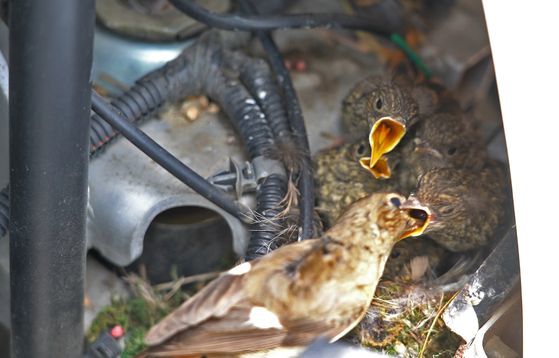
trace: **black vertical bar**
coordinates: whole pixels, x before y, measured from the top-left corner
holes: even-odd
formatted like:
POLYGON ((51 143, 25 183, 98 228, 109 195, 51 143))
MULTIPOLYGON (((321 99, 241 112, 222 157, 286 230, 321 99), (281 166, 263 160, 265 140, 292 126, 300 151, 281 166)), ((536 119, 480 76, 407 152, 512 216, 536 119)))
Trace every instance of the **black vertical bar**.
POLYGON ((83 329, 83 305, 85 261, 85 220, 89 140, 90 80, 94 19, 94 0, 19 0, 10 2, 9 16, 10 40, 10 235, 12 357, 79 357, 82 353, 83 329))

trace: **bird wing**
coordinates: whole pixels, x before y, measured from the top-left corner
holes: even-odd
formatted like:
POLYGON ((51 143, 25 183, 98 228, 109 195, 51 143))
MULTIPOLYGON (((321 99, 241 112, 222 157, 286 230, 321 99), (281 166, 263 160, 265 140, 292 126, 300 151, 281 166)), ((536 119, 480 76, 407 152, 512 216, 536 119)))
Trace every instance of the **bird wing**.
MULTIPOLYGON (((290 297, 288 286, 295 284, 294 281, 304 281, 306 287, 312 286, 309 275, 317 279, 316 272, 311 275, 304 272, 308 266, 307 259, 313 261, 323 254, 324 246, 321 240, 307 240, 302 242, 285 246, 260 259, 240 265, 221 275, 180 307, 165 318, 148 332, 145 341, 150 347, 146 353, 156 356, 192 355, 206 353, 228 353, 266 350, 280 346, 294 346, 307 345, 320 335, 330 339, 341 336, 356 324, 352 321, 334 323, 319 314, 314 318, 311 312, 299 313, 306 307, 305 302, 290 302, 294 301, 307 301, 302 297, 290 297), (288 306, 299 307, 295 314, 288 306)), ((355 321, 361 316, 362 312, 356 312, 355 321)), ((316 302, 312 302, 310 306, 316 306, 316 302)))
POLYGON ((159 344, 170 338, 179 332, 191 327, 195 326, 208 319, 214 317, 224 317, 230 309, 241 301, 246 299, 243 284, 244 270, 250 269, 250 263, 244 263, 221 275, 206 286, 190 299, 186 301, 178 308, 168 315, 161 321, 150 329, 145 338, 145 342, 150 346, 159 344))

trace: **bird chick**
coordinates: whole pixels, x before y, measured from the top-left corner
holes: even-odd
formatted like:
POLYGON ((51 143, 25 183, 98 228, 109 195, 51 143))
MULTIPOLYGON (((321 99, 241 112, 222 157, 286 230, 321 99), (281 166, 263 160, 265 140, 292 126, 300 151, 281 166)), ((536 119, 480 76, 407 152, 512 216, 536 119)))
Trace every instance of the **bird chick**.
POLYGON ((398 164, 397 168, 399 185, 402 192, 409 192, 417 186, 418 178, 430 170, 438 168, 456 168, 479 171, 487 161, 487 154, 481 135, 474 122, 459 112, 445 112, 433 114, 422 119, 418 124, 414 135, 402 145, 398 152, 398 164))
POLYGON ((337 147, 321 151, 315 155, 313 159, 316 203, 317 209, 324 221, 326 227, 330 227, 350 204, 374 192, 380 192, 397 191, 392 180, 379 181, 374 180, 373 176, 359 165, 359 158, 369 154, 369 148, 365 141, 355 141, 357 142, 343 144, 337 147))
POLYGON ((223 353, 243 353, 268 350, 280 347, 298 347, 307 345, 315 339, 321 337, 334 341, 345 335, 361 320, 370 304, 377 284, 393 245, 423 224, 420 220, 414 219, 398 207, 405 198, 394 192, 370 195, 353 204, 342 216, 335 225, 320 238, 307 240, 284 246, 260 258, 237 266, 221 275, 157 324, 147 333, 145 340, 149 347, 143 356, 172 356, 223 353))
POLYGON ((387 178, 391 176, 387 169, 387 164, 385 160, 379 161, 383 155, 394 149, 406 132, 407 128, 417 121, 419 114, 419 107, 411 92, 410 88, 401 84, 394 80, 388 80, 380 76, 369 76, 357 83, 343 101, 342 108, 342 123, 349 136, 352 140, 367 138, 371 148, 371 156, 360 158, 360 163, 378 178, 387 178))
POLYGON ((434 276, 439 265, 447 255, 448 251, 434 241, 427 239, 422 240, 404 240, 397 243, 394 247, 387 261, 382 279, 403 282, 419 282, 425 279, 430 279, 434 276))
POLYGON ((427 218, 425 225, 412 235, 424 234, 444 247, 451 251, 460 252, 480 247, 488 243, 504 219, 506 206, 506 188, 503 169, 497 165, 491 165, 477 172, 466 169, 457 169, 447 168, 431 170, 423 175, 420 179, 417 189, 402 206, 407 210, 411 216, 423 219, 427 218))
POLYGON ((385 155, 396 148, 406 133, 420 118, 432 114, 437 110, 446 110, 456 108, 456 103, 442 85, 432 82, 415 84, 409 79, 403 76, 395 76, 389 79, 381 76, 369 76, 357 83, 343 101, 342 108, 342 124, 351 140, 368 140, 372 153, 367 157, 360 158, 360 164, 367 169, 377 178, 387 179, 391 176, 390 166, 385 155))

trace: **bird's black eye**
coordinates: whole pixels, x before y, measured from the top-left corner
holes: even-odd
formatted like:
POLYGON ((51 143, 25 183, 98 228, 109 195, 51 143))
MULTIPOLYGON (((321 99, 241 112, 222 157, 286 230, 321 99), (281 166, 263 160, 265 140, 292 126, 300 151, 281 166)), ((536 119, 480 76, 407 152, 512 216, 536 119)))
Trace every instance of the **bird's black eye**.
POLYGON ((361 156, 365 154, 366 146, 363 144, 361 144, 358 146, 356 151, 359 156, 361 156))
POLYGON ((401 253, 398 251, 393 251, 390 256, 390 257, 395 259, 395 258, 399 257, 401 253))
POLYGON ((416 219, 423 221, 424 221, 427 219, 428 215, 424 210, 414 209, 413 209, 409 211, 409 216, 416 219))
POLYGON ((398 208, 400 207, 401 203, 400 199, 396 197, 394 197, 390 199, 390 201, 392 204, 398 208))
POLYGON ((457 149, 456 147, 452 147, 450 148, 449 148, 447 152, 449 156, 450 155, 454 155, 456 153, 457 149))
POLYGON ((444 215, 448 215, 453 213, 454 211, 454 207, 452 206, 444 206, 444 207, 440 209, 440 213, 444 215))
POLYGON ((381 110, 383 105, 382 99, 380 98, 379 97, 375 103, 375 106, 377 110, 381 110))

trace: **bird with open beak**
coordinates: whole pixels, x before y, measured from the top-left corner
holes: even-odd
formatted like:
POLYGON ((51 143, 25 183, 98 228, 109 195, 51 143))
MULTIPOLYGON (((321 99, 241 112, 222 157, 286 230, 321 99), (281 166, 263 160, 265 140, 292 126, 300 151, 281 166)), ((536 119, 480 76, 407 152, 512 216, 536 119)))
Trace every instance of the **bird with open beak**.
POLYGON ((505 217, 507 198, 506 190, 507 186, 503 168, 499 164, 492 163, 478 172, 465 169, 442 168, 429 171, 420 178, 417 189, 401 206, 411 216, 423 221, 425 223, 410 235, 414 236, 424 234, 447 249, 456 252, 461 252, 481 247, 488 243, 495 235, 505 217))
POLYGON ((386 78, 381 76, 369 76, 357 83, 343 101, 342 108, 342 123, 351 141, 363 139, 367 140, 371 150, 369 156, 360 158, 359 163, 377 178, 387 179, 391 176, 390 166, 385 155, 393 150, 400 142, 410 127, 414 125, 421 116, 433 113, 443 96, 439 94, 440 89, 433 85, 415 85, 405 78, 401 77, 386 78))
POLYGON ((219 354, 238 354, 270 350, 280 347, 303 347, 319 337, 334 341, 345 335, 359 322, 366 312, 372 299, 386 261, 394 244, 423 226, 423 221, 408 216, 408 211, 401 210, 400 205, 405 198, 395 193, 378 193, 359 200, 346 211, 334 226, 321 237, 283 246, 263 257, 237 266, 221 275, 157 324, 146 334, 145 340, 149 347, 142 356, 191 356, 219 354))

